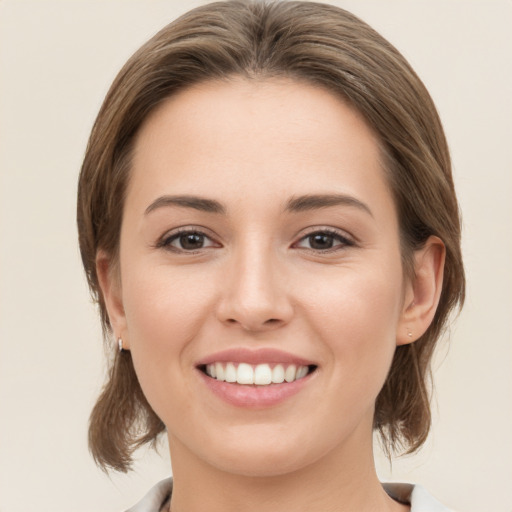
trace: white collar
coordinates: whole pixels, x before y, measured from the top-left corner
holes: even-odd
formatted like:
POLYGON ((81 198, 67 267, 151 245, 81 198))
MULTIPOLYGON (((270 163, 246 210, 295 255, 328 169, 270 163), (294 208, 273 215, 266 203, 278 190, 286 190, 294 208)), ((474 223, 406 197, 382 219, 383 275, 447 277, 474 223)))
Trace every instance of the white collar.
POLYGON ((411 512, 453 512, 452 510, 444 506, 425 490, 422 486, 404 483, 383 483, 383 486, 386 491, 391 497, 400 502, 408 504, 411 506, 411 512))
MULTIPOLYGON (((411 508, 411 512, 453 512, 452 510, 444 506, 433 497, 422 487, 418 485, 399 483, 384 483, 383 486, 387 493, 393 498, 403 503, 410 504, 411 508)), ((168 499, 172 491, 172 477, 161 481, 150 490, 141 501, 125 512, 160 512, 163 505, 168 499)))

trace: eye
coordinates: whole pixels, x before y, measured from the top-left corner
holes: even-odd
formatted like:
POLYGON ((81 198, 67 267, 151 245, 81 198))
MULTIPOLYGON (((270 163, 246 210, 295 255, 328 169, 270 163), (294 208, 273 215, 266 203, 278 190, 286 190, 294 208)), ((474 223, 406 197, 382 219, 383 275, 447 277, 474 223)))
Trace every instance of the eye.
POLYGON ((181 230, 165 237, 158 243, 158 246, 175 251, 192 252, 211 247, 217 247, 218 245, 209 237, 205 234, 197 230, 181 230))
POLYGON ((296 247, 310 249, 316 251, 327 251, 340 249, 349 246, 353 246, 354 242, 337 231, 323 229, 313 232, 302 238, 296 245, 296 247))

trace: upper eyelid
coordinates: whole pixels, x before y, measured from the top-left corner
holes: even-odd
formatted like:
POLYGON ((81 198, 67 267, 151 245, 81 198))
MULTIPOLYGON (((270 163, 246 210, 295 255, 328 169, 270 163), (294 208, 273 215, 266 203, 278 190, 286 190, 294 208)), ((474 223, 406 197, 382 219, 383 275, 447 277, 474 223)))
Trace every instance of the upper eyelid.
MULTIPOLYGON (((325 231, 314 231, 300 238, 295 242, 294 241, 293 246, 297 247, 311 236, 317 234, 325 234, 333 238, 338 242, 340 246, 345 247, 351 247, 356 245, 356 242, 347 236, 345 236, 336 232, 330 232, 323 230, 325 231)), ((302 249, 318 252, 326 251, 327 252, 333 250, 336 246, 333 247, 328 249, 315 249, 306 247, 302 249)))
POLYGON ((192 225, 188 226, 180 226, 169 230, 164 233, 159 239, 163 239, 178 235, 185 233, 197 233, 208 237, 213 239, 215 236, 212 231, 205 227, 201 226, 192 225))
MULTIPOLYGON (((291 245, 294 245, 306 238, 316 233, 326 233, 332 236, 337 236, 354 244, 358 243, 357 238, 344 230, 328 226, 311 226, 300 231, 303 233, 297 233, 291 245)), ((164 245, 170 238, 174 239, 184 233, 195 233, 200 234, 208 238, 213 242, 220 244, 216 235, 212 234, 211 230, 203 226, 189 225, 191 226, 181 226, 165 232, 158 240, 156 245, 164 245)))
POLYGON ((338 236, 354 243, 358 243, 358 238, 346 231, 341 229, 327 226, 312 226, 306 229, 307 231, 297 235, 297 240, 299 241, 313 234, 318 233, 327 233, 333 236, 338 236))
MULTIPOLYGON (((173 228, 165 232, 163 236, 179 233, 186 232, 198 232, 204 234, 213 233, 210 229, 203 226, 197 225, 184 225, 173 228)), ((311 226, 304 228, 302 228, 296 236, 299 236, 300 231, 307 231, 303 236, 313 233, 320 232, 328 232, 353 237, 348 233, 342 229, 329 226, 321 226, 311 226)))
POLYGON ((204 236, 216 244, 220 243, 214 235, 210 234, 210 230, 204 227, 200 226, 190 226, 183 226, 179 227, 166 231, 163 235, 159 237, 153 247, 160 248, 165 248, 166 245, 170 245, 169 241, 174 241, 180 236, 187 233, 196 233, 204 236))

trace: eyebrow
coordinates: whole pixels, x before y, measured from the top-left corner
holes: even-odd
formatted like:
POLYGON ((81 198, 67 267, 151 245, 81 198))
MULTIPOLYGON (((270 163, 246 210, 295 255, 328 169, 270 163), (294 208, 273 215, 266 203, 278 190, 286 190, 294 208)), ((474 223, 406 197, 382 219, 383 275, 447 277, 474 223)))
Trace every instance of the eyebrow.
POLYGON ((369 207, 363 202, 352 196, 343 194, 315 194, 313 195, 305 195, 293 197, 287 202, 286 211, 293 212, 301 212, 341 205, 349 206, 357 208, 367 213, 373 217, 373 215, 369 207))
POLYGON ((175 206, 194 209, 205 212, 220 214, 225 214, 226 212, 225 208, 217 200, 208 199, 195 196, 186 195, 174 196, 166 195, 158 198, 154 201, 146 208, 145 213, 146 215, 157 209, 162 207, 175 206))
MULTIPOLYGON (((371 210, 365 203, 352 196, 341 194, 310 194, 290 198, 286 204, 285 211, 296 213, 341 205, 355 207, 367 213, 373 217, 371 210)), ((226 214, 226 209, 221 203, 215 200, 189 195, 180 195, 178 196, 167 195, 156 198, 145 210, 146 215, 157 209, 164 207, 175 206, 185 208, 189 208, 208 213, 222 214, 226 214)))

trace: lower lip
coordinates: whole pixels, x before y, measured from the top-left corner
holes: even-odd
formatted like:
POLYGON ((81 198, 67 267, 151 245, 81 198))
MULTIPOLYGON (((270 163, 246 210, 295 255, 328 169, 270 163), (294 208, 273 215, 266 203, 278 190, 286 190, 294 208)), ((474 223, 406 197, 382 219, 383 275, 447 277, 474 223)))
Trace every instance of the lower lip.
POLYGON ((310 381, 311 374, 290 383, 272 384, 263 386, 247 385, 242 385, 235 383, 229 383, 217 380, 206 375, 200 369, 198 371, 205 384, 213 393, 224 401, 234 406, 248 408, 263 408, 277 405, 296 394, 310 381))

